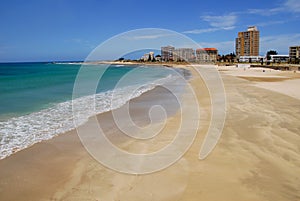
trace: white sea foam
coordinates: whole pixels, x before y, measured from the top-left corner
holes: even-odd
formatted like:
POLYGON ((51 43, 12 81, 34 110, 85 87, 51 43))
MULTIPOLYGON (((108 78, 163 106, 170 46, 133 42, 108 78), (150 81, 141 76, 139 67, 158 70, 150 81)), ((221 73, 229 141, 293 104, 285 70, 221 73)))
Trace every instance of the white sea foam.
POLYGON ((86 63, 82 62, 55 62, 55 64, 66 65, 83 65, 86 63))
POLYGON ((163 85, 164 83, 171 82, 177 79, 175 76, 170 75, 164 78, 160 79, 153 82, 144 84, 139 86, 135 85, 123 87, 89 96, 82 97, 65 102, 60 103, 50 108, 19 117, 12 118, 6 121, 0 122, 0 160, 14 153, 41 141, 50 139, 59 134, 69 131, 86 122, 91 116, 119 108, 131 99, 135 98, 159 85, 163 85))

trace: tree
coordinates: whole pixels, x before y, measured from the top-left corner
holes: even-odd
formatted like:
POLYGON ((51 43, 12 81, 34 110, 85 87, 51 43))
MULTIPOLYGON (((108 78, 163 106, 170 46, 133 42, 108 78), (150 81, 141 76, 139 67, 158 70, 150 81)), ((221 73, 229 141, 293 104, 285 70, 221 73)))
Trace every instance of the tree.
POLYGON ((271 59, 270 55, 278 55, 277 51, 273 50, 269 50, 266 55, 267 56, 267 60, 270 60, 271 59))
POLYGON ((219 55, 218 57, 220 58, 218 59, 224 62, 234 62, 234 61, 236 57, 237 56, 233 53, 229 53, 231 54, 221 55, 223 56, 219 55))
POLYGON ((233 52, 234 53, 227 54, 226 57, 229 62, 234 62, 234 61, 236 57, 235 53, 233 52))

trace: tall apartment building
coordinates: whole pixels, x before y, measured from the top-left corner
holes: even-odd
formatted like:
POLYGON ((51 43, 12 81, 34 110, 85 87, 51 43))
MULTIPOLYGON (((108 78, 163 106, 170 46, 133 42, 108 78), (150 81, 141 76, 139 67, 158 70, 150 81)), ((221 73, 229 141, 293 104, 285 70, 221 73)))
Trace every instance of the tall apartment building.
POLYGON ((173 59, 173 53, 175 49, 175 47, 171 46, 164 46, 166 47, 161 47, 161 57, 162 61, 172 61, 173 59))
POLYGON ((238 58, 241 56, 259 56, 259 42, 260 34, 256 26, 250 26, 252 27, 248 27, 248 30, 244 32, 239 32, 238 34, 238 38, 236 38, 236 54, 238 58))
POLYGON ((300 59, 300 46, 291 46, 289 49, 289 57, 292 63, 296 62, 298 63, 300 59))
POLYGON ((195 60, 195 54, 193 49, 191 48, 177 48, 179 49, 175 49, 173 53, 173 60, 176 61, 186 61, 190 62, 195 60))
POLYGON ((203 48, 201 49, 197 49, 196 52, 196 60, 197 62, 206 63, 216 62, 217 60, 218 54, 218 50, 215 48, 203 48))

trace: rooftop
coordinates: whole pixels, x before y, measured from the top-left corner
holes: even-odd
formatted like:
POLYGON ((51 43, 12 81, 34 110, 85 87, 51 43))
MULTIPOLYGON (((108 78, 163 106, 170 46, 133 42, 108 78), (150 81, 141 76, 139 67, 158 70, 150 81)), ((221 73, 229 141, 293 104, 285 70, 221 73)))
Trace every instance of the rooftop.
POLYGON ((200 48, 195 51, 217 51, 217 49, 215 48, 200 48))

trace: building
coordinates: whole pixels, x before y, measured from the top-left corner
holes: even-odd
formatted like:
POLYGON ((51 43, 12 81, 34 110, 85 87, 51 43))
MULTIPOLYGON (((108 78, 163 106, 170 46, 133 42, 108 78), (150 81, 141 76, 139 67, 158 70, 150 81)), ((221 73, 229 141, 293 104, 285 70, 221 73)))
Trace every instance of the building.
POLYGON ((244 32, 239 32, 238 34, 238 38, 236 38, 236 54, 238 58, 241 56, 259 56, 259 42, 260 34, 256 26, 251 26, 253 27, 248 27, 248 30, 244 32))
POLYGON ((269 59, 267 58, 266 57, 266 62, 277 63, 285 63, 289 62, 289 57, 290 59, 289 55, 269 55, 269 59))
POLYGON ((179 61, 184 61, 191 62, 195 60, 195 53, 193 49, 191 48, 177 48, 179 49, 175 49, 173 53, 173 60, 178 62, 179 61))
POLYGON ((147 53, 143 55, 140 60, 143 61, 148 61, 150 59, 150 55, 151 54, 147 53))
POLYGON ((202 63, 209 63, 216 62, 218 57, 218 50, 215 48, 202 48, 200 49, 196 49, 196 61, 202 63))
POLYGON ((155 59, 154 52, 148 52, 150 53, 145 53, 141 58, 140 60, 145 61, 154 61, 155 59))
POLYGON ((263 62, 264 58, 265 57, 259 56, 240 56, 239 58, 239 62, 244 62, 248 63, 257 62, 263 62))
POLYGON ((153 61, 155 60, 154 53, 155 52, 149 52, 149 58, 152 62, 153 61))
POLYGON ((164 46, 166 47, 161 47, 161 57, 162 61, 173 61, 173 53, 175 49, 173 46, 164 46))
POLYGON ((300 59, 299 56, 300 58, 300 46, 291 46, 289 49, 289 54, 290 62, 293 63, 299 63, 300 59))
POLYGON ((161 62, 161 60, 162 60, 160 55, 156 55, 155 57, 155 61, 161 62))

